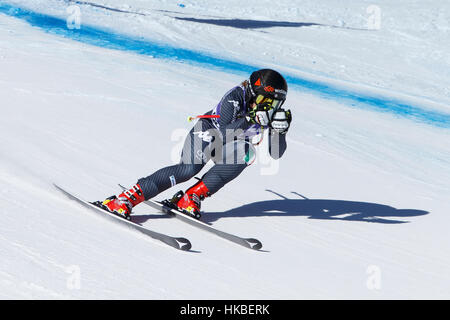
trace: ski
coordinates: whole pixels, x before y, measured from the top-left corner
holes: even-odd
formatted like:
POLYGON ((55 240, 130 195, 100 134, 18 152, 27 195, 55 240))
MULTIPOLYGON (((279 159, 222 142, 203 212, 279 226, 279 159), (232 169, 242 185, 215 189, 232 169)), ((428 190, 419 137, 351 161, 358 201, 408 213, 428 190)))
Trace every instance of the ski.
MULTIPOLYGON (((169 207, 158 201, 155 201, 150 199, 143 202, 147 205, 157 210, 167 214, 178 219, 195 227, 211 233, 217 236, 230 241, 234 243, 250 249, 258 250, 262 248, 262 244, 259 240, 252 238, 243 238, 220 230, 215 228, 210 225, 169 207)), ((124 191, 126 188, 119 184, 119 185, 124 191)))
POLYGON ((189 240, 185 238, 179 237, 174 237, 164 234, 153 231, 138 224, 119 216, 102 209, 89 202, 85 201, 55 184, 54 185, 56 188, 71 199, 74 200, 85 207, 114 221, 136 230, 152 238, 160 241, 174 248, 179 250, 186 251, 190 250, 192 246, 189 240))

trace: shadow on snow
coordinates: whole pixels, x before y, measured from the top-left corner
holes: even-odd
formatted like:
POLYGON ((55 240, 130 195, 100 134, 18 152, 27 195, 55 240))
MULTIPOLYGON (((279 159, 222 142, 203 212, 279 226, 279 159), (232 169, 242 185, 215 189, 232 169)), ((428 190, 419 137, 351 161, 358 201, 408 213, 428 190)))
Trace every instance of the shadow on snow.
POLYGON ((248 204, 222 212, 208 212, 203 215, 204 222, 212 222, 222 218, 275 216, 279 217, 296 216, 303 216, 312 219, 351 221, 359 221, 375 223, 396 224, 407 223, 408 221, 394 219, 397 218, 406 218, 420 216, 428 214, 428 211, 412 209, 399 209, 386 205, 375 203, 342 200, 322 199, 308 199, 295 192, 292 192, 303 199, 289 199, 270 190, 266 190, 281 197, 281 199, 256 202, 248 204))
POLYGON ((273 21, 269 21, 241 19, 203 19, 193 18, 175 17, 176 19, 186 21, 201 23, 210 24, 220 26, 231 27, 243 29, 269 28, 274 27, 303 27, 316 26, 321 24, 314 23, 294 22, 273 21))
MULTIPOLYGON (((271 190, 266 190, 282 198, 275 200, 267 200, 248 204, 225 211, 221 212, 204 212, 202 216, 202 221, 209 224, 222 218, 253 217, 261 217, 265 216, 280 217, 302 216, 311 219, 350 221, 391 224, 399 224, 408 223, 409 221, 394 219, 398 217, 402 219, 426 215, 428 211, 413 209, 398 209, 387 205, 375 203, 344 200, 320 199, 309 199, 295 192, 291 192, 302 199, 290 199, 271 190)), ((141 215, 133 215, 132 221, 141 224, 151 219, 170 218, 167 214, 156 213, 141 215)))

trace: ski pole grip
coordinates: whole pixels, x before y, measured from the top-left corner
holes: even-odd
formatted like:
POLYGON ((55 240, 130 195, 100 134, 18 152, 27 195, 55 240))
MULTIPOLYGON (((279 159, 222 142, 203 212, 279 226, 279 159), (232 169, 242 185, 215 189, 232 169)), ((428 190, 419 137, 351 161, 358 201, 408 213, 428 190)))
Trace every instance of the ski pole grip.
POLYGON ((190 122, 196 119, 209 118, 220 118, 220 115, 199 115, 197 116, 190 116, 188 117, 188 121, 190 122))

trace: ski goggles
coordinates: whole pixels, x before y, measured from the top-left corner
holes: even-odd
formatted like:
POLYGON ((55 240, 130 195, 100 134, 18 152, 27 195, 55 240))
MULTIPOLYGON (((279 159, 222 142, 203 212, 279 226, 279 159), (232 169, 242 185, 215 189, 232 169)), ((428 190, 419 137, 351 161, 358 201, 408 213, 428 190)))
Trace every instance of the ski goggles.
POLYGON ((259 110, 269 110, 273 109, 276 110, 281 107, 282 103, 283 105, 284 100, 280 100, 269 97, 260 94, 256 97, 255 102, 259 110))

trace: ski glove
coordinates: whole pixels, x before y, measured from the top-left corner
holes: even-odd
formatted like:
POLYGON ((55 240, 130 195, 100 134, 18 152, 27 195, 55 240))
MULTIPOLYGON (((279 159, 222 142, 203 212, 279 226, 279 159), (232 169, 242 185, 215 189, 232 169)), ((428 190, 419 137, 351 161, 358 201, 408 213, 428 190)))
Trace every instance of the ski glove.
POLYGON ((280 110, 276 111, 272 118, 271 122, 271 126, 273 130, 281 134, 285 134, 288 130, 290 126, 292 119, 291 111, 290 110, 278 109, 280 110))
POLYGON ((260 110, 256 109, 257 110, 253 110, 247 115, 247 119, 249 122, 256 123, 264 127, 270 126, 270 122, 272 117, 274 113, 273 109, 264 110, 260 110))
POLYGON ((257 111, 255 117, 255 121, 262 126, 267 127, 265 126, 269 126, 270 122, 270 119, 273 113, 273 110, 268 110, 270 111, 257 111))

